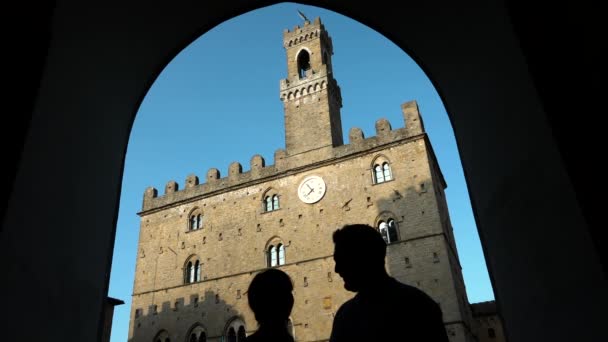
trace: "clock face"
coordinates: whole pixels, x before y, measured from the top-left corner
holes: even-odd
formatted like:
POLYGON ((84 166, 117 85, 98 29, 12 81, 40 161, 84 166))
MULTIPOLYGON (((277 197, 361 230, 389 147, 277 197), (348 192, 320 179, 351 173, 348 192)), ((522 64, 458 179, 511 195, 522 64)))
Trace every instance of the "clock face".
POLYGON ((301 182, 298 188, 298 195, 301 200, 305 203, 315 203, 322 199, 326 191, 326 187, 325 183, 321 177, 317 176, 308 176, 301 182))

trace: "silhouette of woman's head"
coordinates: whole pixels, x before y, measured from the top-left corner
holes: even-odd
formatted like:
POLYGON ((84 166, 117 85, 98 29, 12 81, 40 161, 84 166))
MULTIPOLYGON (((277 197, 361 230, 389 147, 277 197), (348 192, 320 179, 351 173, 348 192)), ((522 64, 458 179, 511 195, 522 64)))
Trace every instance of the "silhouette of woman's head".
POLYGON ((249 305, 255 315, 256 319, 260 325, 286 323, 288 319, 294 304, 293 292, 293 285, 291 279, 288 274, 278 269, 271 268, 258 273, 254 278, 250 284, 247 293, 249 305))
POLYGON ((386 251, 386 244, 379 232, 371 226, 362 224, 355 224, 351 225, 346 225, 333 233, 335 270, 343 279, 345 288, 350 291, 358 291, 372 280, 371 278, 384 273, 385 269, 384 267, 386 251))

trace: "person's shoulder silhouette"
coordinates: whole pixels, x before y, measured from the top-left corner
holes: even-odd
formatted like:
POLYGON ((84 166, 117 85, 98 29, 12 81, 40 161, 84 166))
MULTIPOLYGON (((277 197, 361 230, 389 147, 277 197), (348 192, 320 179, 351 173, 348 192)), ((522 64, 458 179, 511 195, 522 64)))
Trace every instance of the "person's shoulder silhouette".
POLYGON ((335 270, 343 279, 345 290, 358 293, 340 307, 334 319, 330 342, 377 340, 447 342, 448 338, 443 323, 442 312, 437 303, 424 292, 412 286, 404 284, 389 276, 385 268, 386 244, 378 231, 369 225, 356 224, 344 226, 333 233, 335 270))
POLYGON ((294 304, 293 289, 293 284, 288 274, 278 269, 271 268, 258 273, 254 278, 250 284, 247 293, 249 305, 252 310, 259 325, 258 330, 246 338, 246 342, 293 342, 294 340, 287 327, 290 314, 294 304))

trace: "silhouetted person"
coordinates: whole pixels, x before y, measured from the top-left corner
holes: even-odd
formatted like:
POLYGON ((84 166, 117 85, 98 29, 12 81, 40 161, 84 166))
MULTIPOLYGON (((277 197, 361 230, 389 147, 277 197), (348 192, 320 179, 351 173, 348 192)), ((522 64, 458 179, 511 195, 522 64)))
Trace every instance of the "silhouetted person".
POLYGON ((263 271, 255 276, 249 286, 247 294, 249 305, 252 310, 259 325, 259 329, 245 340, 248 342, 293 342, 294 340, 288 330, 288 319, 294 304, 293 289, 293 285, 289 275, 278 269, 271 268, 263 271))
POLYGON ((354 297, 344 303, 339 309, 334 319, 330 342, 375 341, 449 342, 443 323, 442 313, 437 303, 422 291, 412 286, 404 284, 389 276, 385 268, 386 244, 378 231, 370 226, 361 224, 343 226, 333 233, 335 270, 343 279, 345 289, 357 293, 354 297))

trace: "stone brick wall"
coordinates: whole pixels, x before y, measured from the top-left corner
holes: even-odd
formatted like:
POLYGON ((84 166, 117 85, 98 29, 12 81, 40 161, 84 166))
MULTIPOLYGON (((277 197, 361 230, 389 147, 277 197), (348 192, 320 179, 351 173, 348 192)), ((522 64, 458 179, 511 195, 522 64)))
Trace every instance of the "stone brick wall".
MULTIPOLYGON (((430 144, 423 133, 397 140, 389 138, 405 133, 398 130, 385 132, 380 136, 361 140, 356 147, 347 145, 333 149, 335 158, 298 170, 290 169, 256 181, 225 182, 225 186, 200 194, 194 190, 205 184, 193 185, 164 195, 191 194, 193 198, 181 197, 174 203, 148 198, 149 209, 141 213, 141 228, 133 299, 131 336, 133 341, 148 340, 161 328, 175 335, 178 341, 195 323, 204 326, 209 337, 220 336, 231 317, 240 317, 246 324, 248 333, 254 331, 257 325, 246 303, 246 289, 254 274, 267 266, 265 250, 270 240, 280 238, 286 247, 286 264, 281 266, 294 280, 296 303, 291 316, 298 341, 314 341, 328 338, 334 313, 341 304, 353 295, 343 289, 341 278, 334 273, 332 232, 346 223, 365 223, 376 225, 379 217, 388 213, 398 222, 400 240, 388 247, 387 270, 398 279, 423 289, 439 302, 444 312, 444 319, 457 332, 466 330, 458 298, 460 290, 453 263, 440 212, 441 201, 437 199, 435 187, 443 188, 442 182, 434 182, 432 164, 429 158, 430 144), (297 188, 301 180, 312 174, 321 176, 326 181, 327 191, 322 200, 314 204, 305 204, 297 197, 297 188), (379 184, 373 184, 372 168, 374 160, 380 156, 390 161, 393 180, 379 184), (193 254, 202 262, 201 282, 184 285, 184 266, 193 254), (263 196, 269 189, 280 196, 280 210, 264 212, 263 196), (188 231, 189 215, 194 209, 203 213, 203 228, 192 231, 188 231), (142 310, 138 318, 134 319, 137 308, 142 310), (200 299, 196 306, 192 301, 197 295, 200 299), (157 314, 151 311, 152 305, 157 305, 157 314)), ((464 337, 453 340, 465 341, 464 337)))
POLYGON ((495 301, 488 301, 486 302, 474 303, 470 305, 473 319, 473 330, 478 342, 504 342, 507 340, 503 330, 502 321, 497 311, 496 305, 495 301))

